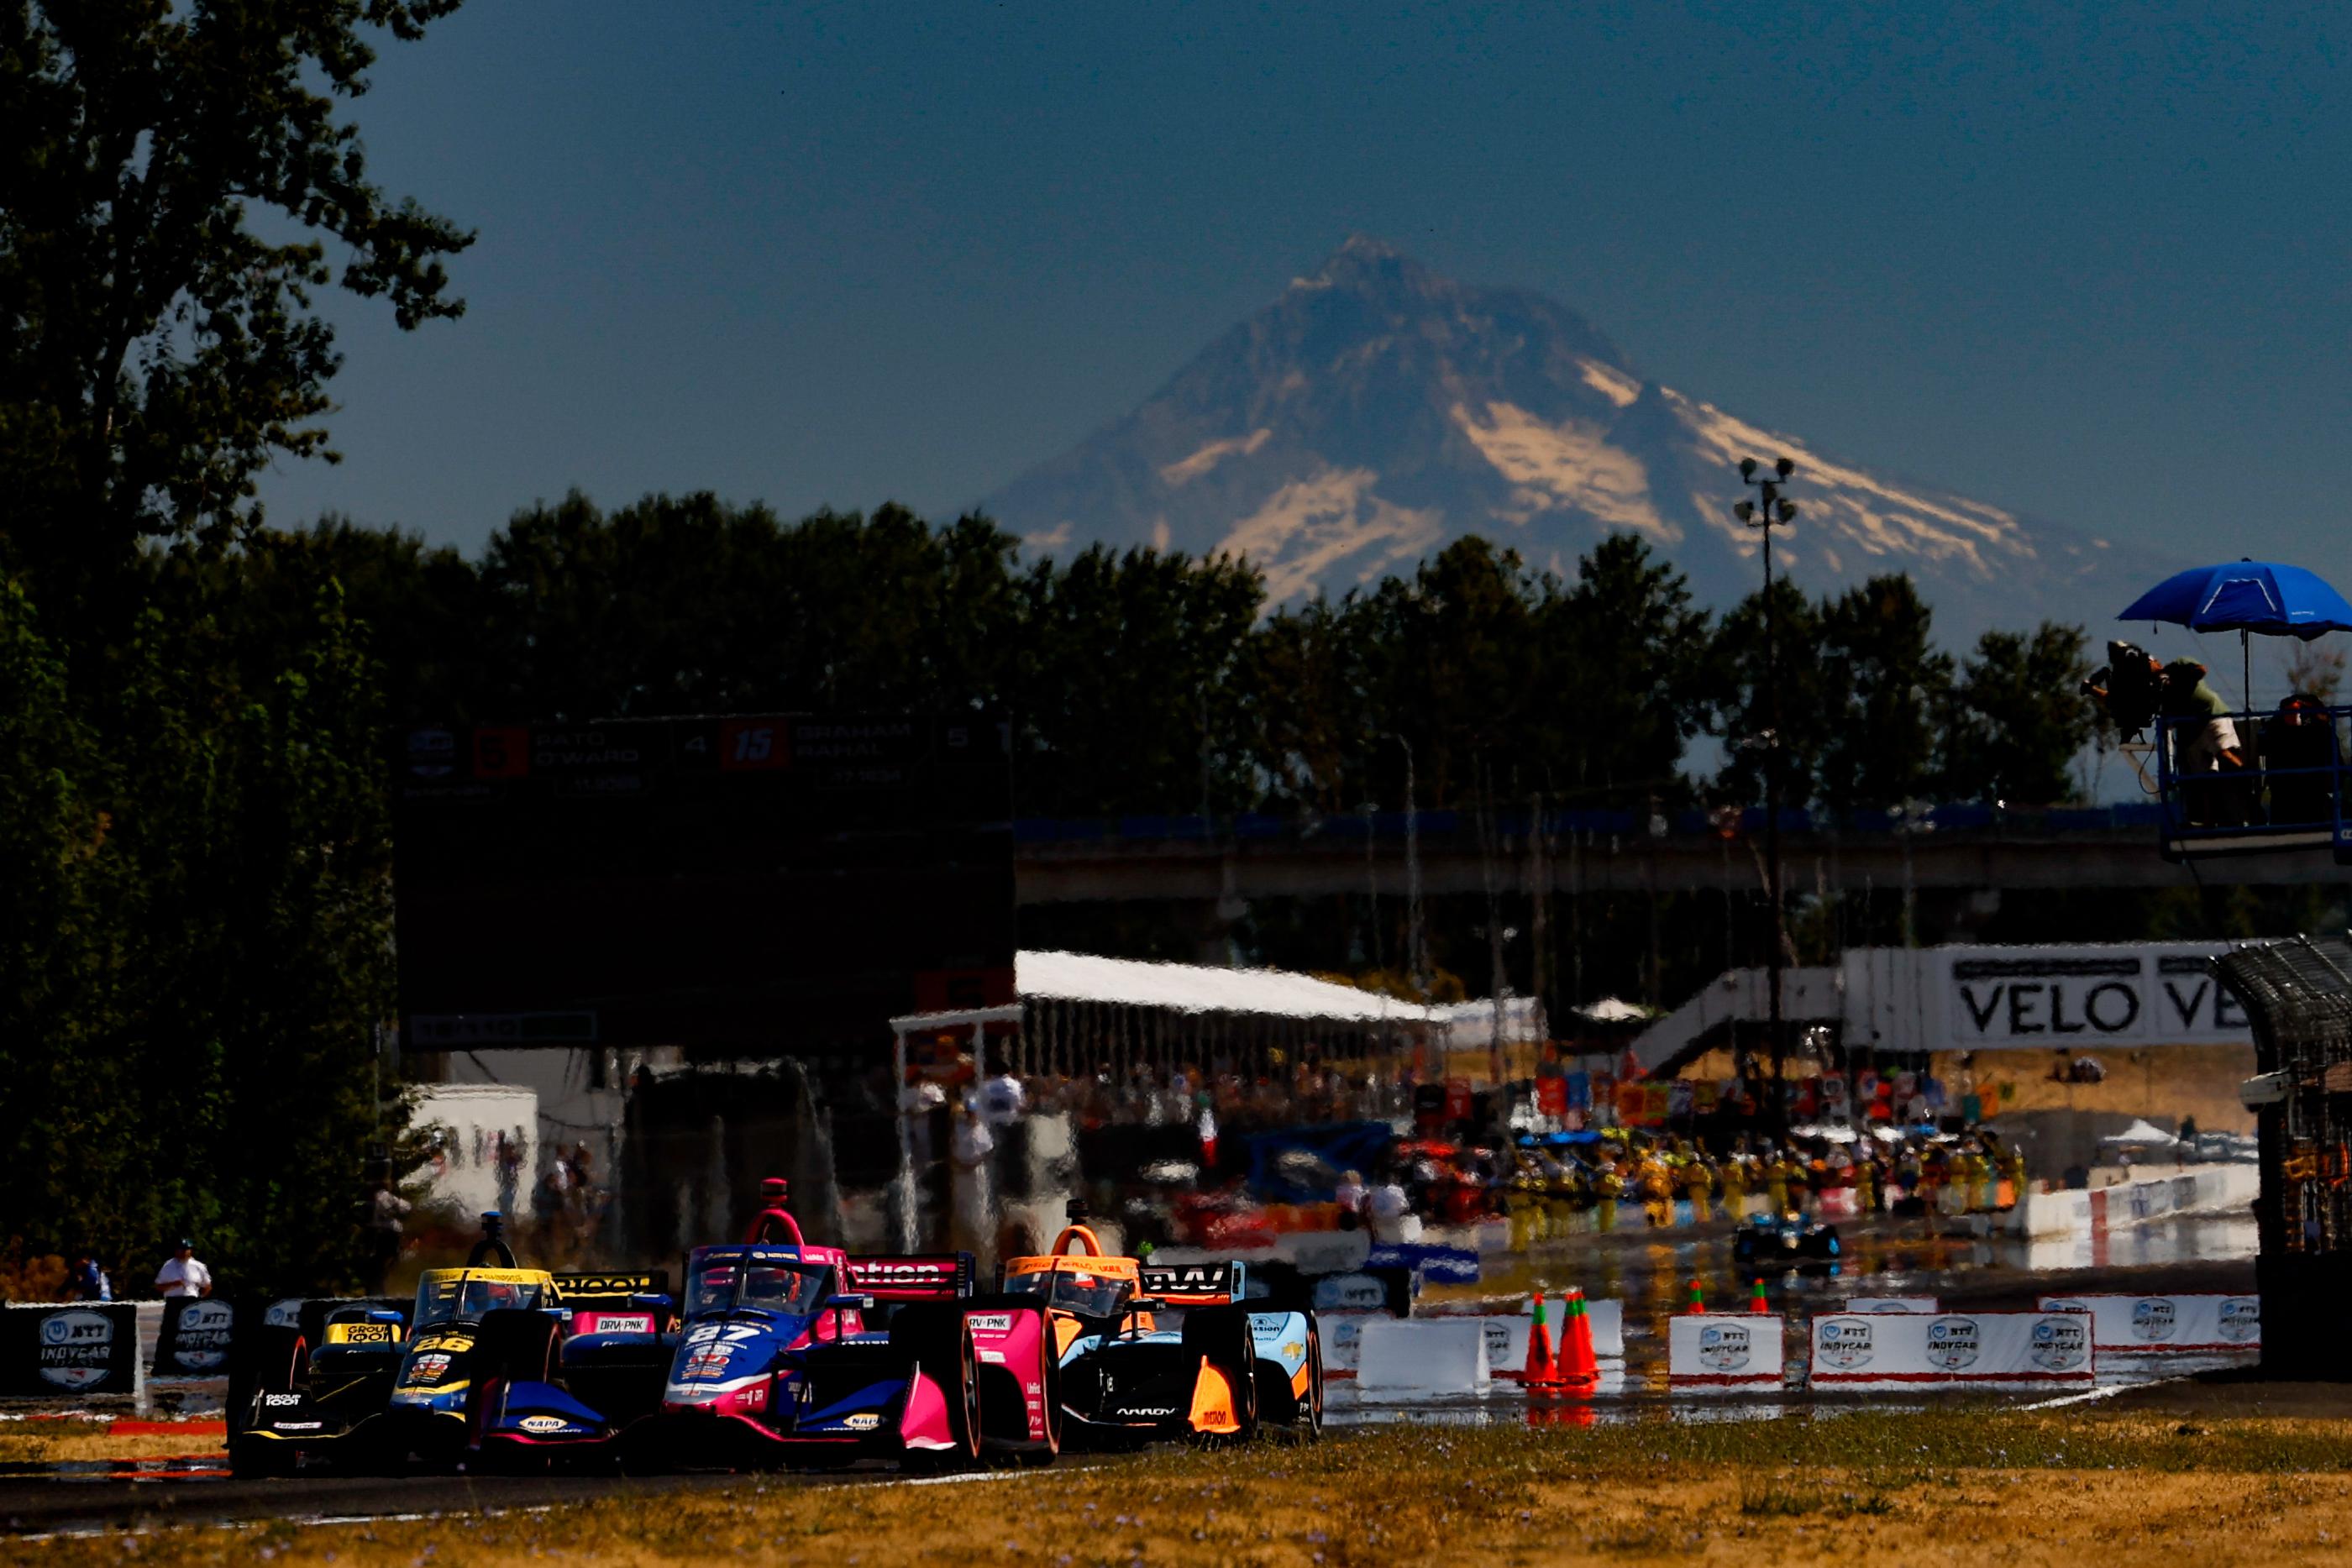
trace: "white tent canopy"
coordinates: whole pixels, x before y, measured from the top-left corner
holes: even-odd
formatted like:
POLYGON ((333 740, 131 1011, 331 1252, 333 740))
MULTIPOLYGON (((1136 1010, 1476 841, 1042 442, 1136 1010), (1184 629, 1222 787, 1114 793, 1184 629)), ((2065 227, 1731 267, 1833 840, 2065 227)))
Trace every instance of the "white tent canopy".
POLYGON ((1240 969, 1110 958, 1058 951, 1024 951, 1016 954, 1015 988, 1024 1000, 1056 1000, 1159 1009, 1188 1013, 1216 1012, 1365 1023, 1419 1018, 1423 1010, 1409 1003, 1300 974, 1264 969, 1240 969))
POLYGON ((2141 1118, 2121 1132, 2107 1135, 2100 1141, 2104 1143, 2140 1145, 2172 1145, 2179 1141, 2173 1134, 2141 1118))

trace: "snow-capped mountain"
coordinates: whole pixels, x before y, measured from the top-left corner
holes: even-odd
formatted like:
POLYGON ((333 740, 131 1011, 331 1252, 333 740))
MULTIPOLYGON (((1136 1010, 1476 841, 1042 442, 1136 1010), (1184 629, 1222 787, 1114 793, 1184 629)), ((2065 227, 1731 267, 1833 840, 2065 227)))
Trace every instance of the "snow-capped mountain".
POLYGON ((1757 585, 1756 535, 1732 517, 1740 457, 1794 457, 1801 516, 1775 538, 1775 562, 1815 594, 1886 570, 1908 571, 1937 611, 1939 641, 1960 644, 1988 626, 2022 627, 2046 617, 2088 624, 2093 631, 2172 564, 2156 556, 1824 456, 1800 439, 1643 378, 1607 339, 1570 309, 1526 291, 1466 286, 1438 276, 1377 241, 1358 237, 1206 350, 1139 408, 1064 455, 1029 470, 988 502, 991 512, 1035 548, 1064 551, 1093 542, 1242 553, 1259 565, 1277 602, 1376 581, 1472 531, 1511 546, 1534 565, 1566 571, 1603 529, 1637 532, 1683 568, 1703 602, 1727 605, 1757 585))

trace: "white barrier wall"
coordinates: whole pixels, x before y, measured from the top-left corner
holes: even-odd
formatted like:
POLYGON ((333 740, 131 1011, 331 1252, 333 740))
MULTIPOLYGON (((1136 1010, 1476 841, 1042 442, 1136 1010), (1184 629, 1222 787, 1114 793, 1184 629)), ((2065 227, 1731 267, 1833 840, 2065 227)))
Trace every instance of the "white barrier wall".
POLYGON ((1357 1385, 1366 1392, 1434 1396, 1483 1394, 1491 1385, 1485 1326, 1477 1320, 1406 1320, 1383 1317, 1361 1324, 1358 1344, 1357 1385))
POLYGON ((2011 1232, 2030 1239, 2059 1239, 2106 1230, 2174 1214, 2242 1211, 2259 1196, 2259 1167, 2250 1163, 2203 1166, 2096 1189, 2028 1194, 2011 1210, 2011 1232))
POLYGON ((1931 1297, 1864 1297, 1848 1299, 1843 1310, 1847 1313, 1937 1313, 1939 1310, 1938 1299, 1931 1297))
POLYGON ((1784 1320, 1776 1314, 1682 1314, 1670 1319, 1669 1382, 1675 1387, 1730 1389, 1780 1386, 1784 1379, 1784 1320))
POLYGON ((2153 1296, 2097 1294, 2043 1298, 2037 1304, 2044 1312, 2076 1312, 2090 1314, 2094 1346, 2100 1353, 2159 1354, 2259 1350, 2261 1343, 2259 1297, 2212 1294, 2153 1296))
POLYGON ((1927 1385, 2023 1388, 2093 1385, 2095 1357, 2088 1313, 2034 1313, 1852 1314, 1828 1314, 1813 1321, 1809 1377, 1815 1389, 1906 1389, 1927 1385))

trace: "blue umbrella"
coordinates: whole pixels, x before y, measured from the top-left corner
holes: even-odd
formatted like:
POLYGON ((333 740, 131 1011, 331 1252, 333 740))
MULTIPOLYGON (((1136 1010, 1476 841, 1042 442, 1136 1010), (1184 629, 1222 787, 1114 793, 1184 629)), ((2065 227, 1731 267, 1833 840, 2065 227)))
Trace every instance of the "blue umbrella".
POLYGON ((2197 568, 2175 574, 2139 597, 2118 616, 2118 620, 2176 622, 2196 631, 2239 632, 2245 665, 2246 703, 2251 711, 2251 677, 2247 634, 2290 635, 2308 641, 2331 631, 2352 631, 2352 604, 2317 574, 2293 565, 2245 560, 2197 568))

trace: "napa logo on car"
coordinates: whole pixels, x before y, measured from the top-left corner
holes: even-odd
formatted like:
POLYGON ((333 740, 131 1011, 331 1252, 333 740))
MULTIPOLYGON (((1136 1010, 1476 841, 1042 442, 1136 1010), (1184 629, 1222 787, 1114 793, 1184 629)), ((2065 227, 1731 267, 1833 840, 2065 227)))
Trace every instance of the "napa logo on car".
POLYGON ((534 1415, 522 1417, 517 1424, 523 1432, 538 1435, 554 1434, 572 1429, 572 1424, 562 1417, 550 1415, 534 1415))
POLYGON ((2218 1333, 2222 1340, 2234 1343, 2252 1343, 2260 1337, 2260 1299, 2253 1297, 2232 1297, 2222 1300, 2218 1306, 2218 1333))
POLYGON ((2146 1343, 2160 1343, 2171 1340, 2175 1335, 2178 1324, 2175 1301, 2168 1298, 2145 1298, 2135 1301, 2132 1310, 2131 1333, 2135 1339, 2146 1343))
POLYGON ((883 1417, 877 1413, 867 1412, 850 1415, 844 1418, 841 1424, 845 1429, 856 1431, 870 1431, 879 1427, 883 1417))
POLYGON ((68 1389, 87 1389, 105 1380, 111 1370, 115 1325, 111 1316, 86 1310, 68 1310, 49 1313, 41 1322, 38 1332, 40 1375, 47 1383, 68 1389))
POLYGON ((176 1325, 173 1359, 181 1368, 189 1371, 206 1370, 222 1365, 227 1358, 234 1315, 231 1302, 204 1299, 192 1301, 180 1313, 176 1325))
POLYGON ((1740 1324, 1706 1324, 1701 1328, 1697 1354, 1702 1364, 1716 1372, 1727 1374, 1748 1366, 1752 1353, 1752 1337, 1748 1326, 1740 1324))
POLYGON ((2029 1357, 2036 1366, 2051 1372, 2067 1372, 2087 1364, 2090 1347, 2087 1319, 2080 1314, 2042 1316, 2032 1326, 2029 1357))
POLYGON ((1926 1342, 1926 1358, 1931 1365, 1946 1371, 1958 1371, 1977 1363, 1981 1351, 1981 1336, 1979 1323, 1971 1317, 1937 1318, 1928 1325, 1926 1342))
POLYGON ((1851 1370, 1867 1364, 1872 1358, 1874 1348, 1872 1323, 1865 1318, 1843 1317, 1822 1319, 1817 1329, 1816 1354, 1824 1364, 1838 1370, 1851 1370))

